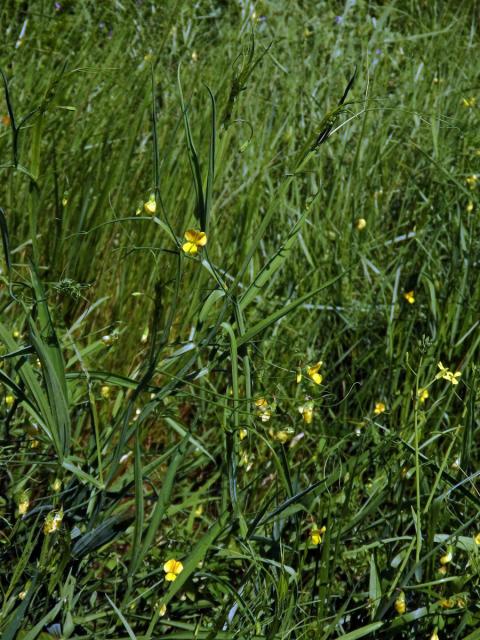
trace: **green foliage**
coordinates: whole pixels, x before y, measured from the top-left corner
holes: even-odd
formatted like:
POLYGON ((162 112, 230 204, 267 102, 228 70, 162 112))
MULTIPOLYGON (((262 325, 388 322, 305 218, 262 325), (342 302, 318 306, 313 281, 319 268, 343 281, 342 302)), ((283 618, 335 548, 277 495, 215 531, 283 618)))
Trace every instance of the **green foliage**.
POLYGON ((478 476, 479 240, 478 28, 475 3, 404 0, 398 2, 254 1, 23 2, 8 0, 1 5, 0 194, 1 271, 0 374, 0 546, 1 638, 279 639, 394 638, 477 638, 480 555, 478 476))

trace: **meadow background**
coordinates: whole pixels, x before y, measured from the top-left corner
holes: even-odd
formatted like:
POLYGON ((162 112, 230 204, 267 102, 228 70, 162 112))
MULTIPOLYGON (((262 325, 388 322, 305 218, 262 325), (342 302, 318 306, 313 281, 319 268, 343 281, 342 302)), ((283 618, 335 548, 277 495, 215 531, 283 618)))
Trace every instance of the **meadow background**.
POLYGON ((478 176, 480 172, 478 1, 208 1, 6 1, 1 4, 0 194, 1 268, 0 578, 2 638, 261 639, 479 639, 480 530, 478 382, 480 221, 478 176), (207 244, 185 247, 185 230, 205 231, 207 244))

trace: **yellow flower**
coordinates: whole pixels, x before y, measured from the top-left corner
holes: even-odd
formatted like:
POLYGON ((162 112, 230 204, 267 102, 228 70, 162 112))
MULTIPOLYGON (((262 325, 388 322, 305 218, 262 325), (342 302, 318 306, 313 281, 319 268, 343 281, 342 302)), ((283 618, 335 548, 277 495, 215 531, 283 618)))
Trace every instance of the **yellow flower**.
POLYGON ((455 603, 452 599, 442 599, 439 601, 439 605, 443 608, 447 609, 452 608, 454 607, 455 603))
POLYGON ((242 427, 239 431, 239 437, 240 441, 241 441, 246 438, 248 434, 247 429, 243 428, 242 427))
POLYGON ((365 219, 363 218, 358 218, 355 222, 355 226, 358 231, 361 231, 365 229, 367 225, 367 223, 365 219))
POLYGON ((199 249, 207 244, 207 237, 205 232, 193 229, 188 229, 190 230, 185 231, 184 237, 186 241, 182 246, 183 251, 187 254, 192 255, 196 255, 199 249))
POLYGON ((429 398, 429 394, 428 389, 424 388, 420 389, 419 388, 418 394, 419 402, 423 404, 429 398))
POLYGON ((5 403, 9 409, 14 404, 15 398, 13 395, 9 394, 5 397, 5 403))
POLYGON ((18 594, 18 598, 23 601, 27 595, 28 591, 27 590, 23 590, 18 594))
POLYGON ((63 510, 61 509, 58 511, 49 513, 46 518, 43 529, 44 534, 47 535, 54 532, 58 530, 63 520, 63 510))
POLYGON ((386 408, 386 405, 382 402, 377 402, 375 405, 374 409, 374 413, 375 415, 379 415, 384 412, 385 412, 386 408))
POLYGON ((266 422, 270 420, 271 416, 271 410, 269 405, 266 399, 262 397, 255 400, 255 404, 257 408, 256 415, 263 421, 261 422, 266 422))
POLYGON ((303 419, 306 424, 311 424, 313 420, 313 411, 314 405, 312 401, 308 401, 303 405, 299 407, 298 406, 298 410, 302 416, 303 419))
POLYGON ((472 108, 475 106, 476 102, 476 98, 472 96, 472 97, 462 99, 462 105, 466 108, 472 108))
POLYGON ((472 189, 476 187, 478 180, 478 175, 474 174, 472 174, 465 179, 465 181, 470 188, 472 189))
POLYGON ((410 304, 413 304, 415 301, 414 292, 412 289, 411 291, 405 292, 403 295, 404 299, 410 304))
POLYGON ((405 595, 403 591, 401 591, 394 604, 395 609, 398 614, 401 615, 405 613, 407 608, 406 606, 406 602, 405 595))
POLYGON ((203 505, 201 504, 195 509, 194 515, 198 518, 202 516, 203 512, 203 505))
POLYGON ((438 362, 438 367, 440 370, 436 375, 435 379, 444 379, 448 381, 453 385, 457 385, 459 381, 458 378, 461 376, 461 372, 458 371, 454 373, 449 370, 448 368, 443 366, 442 362, 438 362))
POLYGON ((27 513, 30 503, 29 499, 30 498, 26 497, 19 502, 18 507, 18 511, 19 515, 24 515, 27 513))
POLYGON ((446 565, 452 561, 453 556, 451 550, 448 550, 446 554, 442 555, 440 559, 440 564, 442 565, 446 565))
POLYGON ((310 535, 311 543, 316 546, 320 544, 322 540, 320 533, 318 529, 313 529, 310 535))
POLYGON ((270 435, 276 440, 281 443, 284 444, 290 440, 293 435, 293 430, 289 429, 284 429, 286 430, 282 430, 275 432, 272 430, 269 431, 270 435))
POLYGON ((54 492, 58 492, 61 490, 62 486, 62 481, 58 478, 56 478, 52 484, 52 489, 54 492))
POLYGON ((253 465, 255 461, 255 457, 253 454, 249 455, 247 451, 243 451, 237 464, 241 467, 245 467, 245 471, 248 473, 253 466, 253 465))
POLYGON ((307 367, 307 373, 308 375, 314 383, 318 385, 322 383, 323 377, 319 372, 320 369, 324 362, 320 361, 315 364, 311 366, 307 367))
POLYGON ((16 329, 12 332, 12 334, 13 338, 18 339, 21 335, 20 331, 16 329))
POLYGON ((441 565, 438 569, 438 573, 443 576, 445 576, 446 575, 448 570, 446 565, 441 565))
POLYGON ((172 582, 176 580, 177 576, 183 571, 183 565, 181 562, 174 559, 169 559, 164 565, 163 569, 166 574, 165 579, 172 582))
POLYGON ((480 545, 480 533, 478 533, 474 538, 475 543, 478 545, 480 545))
POLYGON ((110 393, 111 391, 109 386, 107 385, 103 385, 100 392, 102 398, 106 399, 110 398, 110 393))
POLYGON ((160 617, 161 617, 165 616, 167 609, 166 605, 164 604, 162 604, 158 606, 158 613, 160 617))
POLYGON ((472 213, 474 209, 474 203, 471 201, 469 201, 466 207, 467 214, 468 213, 472 213))
POLYGON ((322 536, 326 531, 326 526, 322 526, 319 530, 319 528, 315 526, 311 531, 310 534, 310 539, 312 544, 316 546, 318 546, 322 541, 322 536))
POLYGON ((144 211, 149 214, 154 215, 156 212, 157 206, 154 194, 151 194, 149 199, 148 201, 144 203, 144 211))
POLYGON ((436 630, 431 634, 430 639, 431 640, 439 640, 439 637, 437 632, 436 630))

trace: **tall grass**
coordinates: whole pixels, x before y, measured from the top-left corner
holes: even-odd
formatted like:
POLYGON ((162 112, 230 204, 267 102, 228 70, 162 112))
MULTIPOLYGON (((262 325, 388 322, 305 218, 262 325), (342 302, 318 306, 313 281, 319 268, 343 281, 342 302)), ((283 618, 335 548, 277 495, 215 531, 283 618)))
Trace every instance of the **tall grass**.
POLYGON ((34 2, 7 1, 0 7, 2 88, 0 222, 3 246, 0 319, 2 403, 0 429, 2 638, 282 639, 321 638, 477 638, 480 535, 478 477, 479 233, 478 4, 403 0, 395 3, 277 2, 34 2), (195 256, 182 250, 187 229, 206 231, 208 242, 195 256))

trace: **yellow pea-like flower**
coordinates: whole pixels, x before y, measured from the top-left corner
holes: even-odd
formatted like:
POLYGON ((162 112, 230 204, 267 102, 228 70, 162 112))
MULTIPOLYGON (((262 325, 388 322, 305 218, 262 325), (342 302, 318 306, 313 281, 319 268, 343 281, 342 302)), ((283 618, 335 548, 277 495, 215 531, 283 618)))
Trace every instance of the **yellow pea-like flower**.
POLYGON ((396 600, 395 599, 395 604, 394 604, 396 612, 400 615, 404 614, 406 611, 407 607, 406 606, 406 602, 405 595, 402 591, 400 593, 396 600))
POLYGON ((166 574, 165 579, 171 582, 175 581, 178 576, 183 570, 183 564, 175 559, 169 559, 164 565, 163 569, 166 574))
POLYGON ((322 383, 323 377, 319 372, 320 369, 324 362, 320 361, 311 366, 307 367, 307 373, 308 375, 314 383, 318 385, 322 383))
POLYGON ((299 407, 298 406, 298 410, 302 416, 303 419, 306 424, 312 424, 313 420, 314 412, 314 406, 313 401, 308 401, 303 405, 299 407))
POLYGON ((322 538, 319 529, 316 528, 311 531, 310 536, 311 543, 316 546, 317 546, 322 542, 322 538))
POLYGON ((107 385, 103 385, 100 392, 102 398, 106 399, 110 398, 111 390, 109 386, 107 385))
POLYGON ((418 395, 419 401, 419 402, 423 404, 429 397, 429 393, 427 389, 419 389, 418 395))
POLYGON ((322 536, 325 534, 326 530, 326 526, 321 526, 323 527, 319 528, 316 526, 311 530, 310 535, 310 540, 313 545, 318 546, 322 541, 322 536))
POLYGON ((154 215, 156 212, 157 206, 155 198, 156 197, 152 194, 147 202, 144 203, 144 211, 150 215, 154 215))
POLYGON ((386 405, 382 402, 377 402, 375 405, 374 409, 374 413, 375 415, 379 415, 386 411, 386 405))
POLYGON ((205 232, 198 230, 193 229, 189 229, 184 233, 184 237, 186 241, 182 246, 184 252, 189 255, 196 255, 199 249, 207 244, 207 237, 205 232))
POLYGON ((414 304, 415 302, 415 297, 414 292, 412 289, 411 291, 405 292, 403 295, 404 299, 410 304, 414 304))

